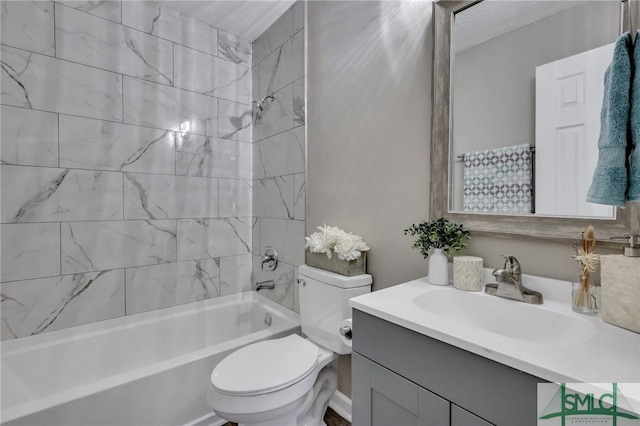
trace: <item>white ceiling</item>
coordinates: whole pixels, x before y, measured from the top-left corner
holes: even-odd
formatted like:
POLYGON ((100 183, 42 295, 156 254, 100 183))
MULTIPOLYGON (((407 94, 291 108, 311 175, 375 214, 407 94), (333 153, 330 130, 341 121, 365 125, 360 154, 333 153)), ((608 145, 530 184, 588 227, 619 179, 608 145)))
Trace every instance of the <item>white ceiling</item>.
POLYGON ((296 0, 183 0, 175 1, 159 1, 160 4, 193 17, 227 32, 252 42, 273 24, 296 0))
POLYGON ((539 1, 519 0, 485 0, 455 15, 455 51, 458 52, 492 39, 557 13, 563 10, 579 5, 580 1, 555 1, 543 0, 539 1))

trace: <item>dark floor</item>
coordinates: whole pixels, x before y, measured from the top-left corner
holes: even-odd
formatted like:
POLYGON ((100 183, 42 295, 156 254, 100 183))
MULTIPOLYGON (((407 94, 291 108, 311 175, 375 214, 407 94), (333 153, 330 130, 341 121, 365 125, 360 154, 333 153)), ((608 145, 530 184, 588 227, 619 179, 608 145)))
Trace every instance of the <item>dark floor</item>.
MULTIPOLYGON (((346 420, 340 416, 331 408, 327 408, 324 419, 325 423, 329 426, 351 426, 351 423, 346 420)), ((236 426, 236 423, 228 422, 222 426, 236 426)))
POLYGON ((333 409, 327 407, 327 411, 325 414, 324 420, 327 426, 351 426, 351 422, 346 420, 336 413, 333 409))

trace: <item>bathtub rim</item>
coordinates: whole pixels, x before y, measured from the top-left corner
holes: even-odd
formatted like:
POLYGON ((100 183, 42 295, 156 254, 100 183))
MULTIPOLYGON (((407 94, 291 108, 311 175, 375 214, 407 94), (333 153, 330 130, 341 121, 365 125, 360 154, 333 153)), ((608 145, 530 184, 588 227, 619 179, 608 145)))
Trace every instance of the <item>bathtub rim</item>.
MULTIPOLYGON (((2 342, 0 346, 1 354, 0 360, 6 356, 18 355, 23 352, 45 348, 52 345, 108 333, 154 322, 160 318, 178 317, 199 311, 209 310, 221 305, 233 304, 241 302, 256 302, 278 315, 285 321, 281 324, 274 326, 220 343, 137 368, 28 401, 7 407, 2 406, 0 420, 2 424, 60 405, 72 402, 81 398, 101 392, 114 387, 174 368, 179 365, 187 364, 218 353, 224 352, 289 331, 293 333, 300 329, 300 318, 297 313, 253 291, 241 293, 179 305, 53 331, 37 335, 2 342)), ((2 376, 6 374, 4 370, 2 376)))

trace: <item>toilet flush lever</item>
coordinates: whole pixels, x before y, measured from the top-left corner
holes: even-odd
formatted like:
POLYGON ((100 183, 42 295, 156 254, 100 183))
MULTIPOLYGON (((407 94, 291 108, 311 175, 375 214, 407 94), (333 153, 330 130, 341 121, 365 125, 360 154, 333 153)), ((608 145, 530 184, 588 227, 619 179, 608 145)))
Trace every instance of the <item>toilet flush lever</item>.
POLYGON ((352 328, 346 325, 341 327, 340 326, 339 333, 343 336, 348 340, 351 340, 352 338, 352 328))
POLYGON ((261 269, 264 270, 266 264, 266 269, 270 271, 274 271, 278 265, 278 256, 276 251, 270 246, 266 246, 264 254, 262 258, 261 269))

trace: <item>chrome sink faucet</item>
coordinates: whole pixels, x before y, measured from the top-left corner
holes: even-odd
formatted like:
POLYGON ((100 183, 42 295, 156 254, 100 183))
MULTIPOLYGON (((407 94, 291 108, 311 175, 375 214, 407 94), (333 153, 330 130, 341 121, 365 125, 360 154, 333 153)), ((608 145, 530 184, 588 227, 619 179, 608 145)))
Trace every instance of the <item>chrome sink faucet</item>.
POLYGON ((497 283, 487 284, 484 291, 488 294, 511 299, 533 304, 543 304, 543 298, 541 293, 529 289, 524 286, 521 281, 521 268, 517 259, 513 256, 505 256, 505 261, 503 269, 496 269, 491 273, 496 279, 497 283))

